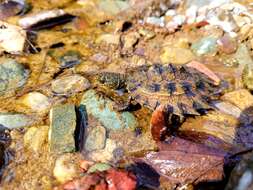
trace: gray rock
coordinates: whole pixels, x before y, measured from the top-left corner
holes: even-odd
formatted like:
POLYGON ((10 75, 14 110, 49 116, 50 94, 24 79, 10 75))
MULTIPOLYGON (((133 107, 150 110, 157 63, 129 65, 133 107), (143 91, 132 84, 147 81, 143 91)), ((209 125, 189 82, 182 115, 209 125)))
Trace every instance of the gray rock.
POLYGON ((2 95, 7 92, 10 91, 18 89, 18 88, 23 86, 26 82, 27 79, 29 75, 29 71, 21 64, 17 63, 15 60, 11 59, 0 58, 0 95, 2 95))
POLYGON ((19 128, 28 126, 32 125, 35 121, 30 117, 24 114, 6 113, 1 113, 0 116, 0 125, 1 125, 9 129, 19 128))
POLYGON ((75 150, 75 146, 74 133, 76 125, 76 119, 75 106, 70 104, 65 104, 67 105, 61 105, 53 107, 50 111, 50 118, 49 139, 49 148, 51 152, 57 153, 72 152, 75 150))
POLYGON ((109 100, 108 98, 102 97, 97 94, 95 90, 90 90, 86 92, 85 92, 80 103, 86 106, 88 114, 90 114, 94 117, 99 120, 99 121, 105 128, 110 129, 135 128, 139 125, 136 119, 132 113, 128 112, 119 112, 113 109, 113 101, 109 100))
POLYGON ((85 150, 90 151, 102 149, 105 147, 106 133, 106 131, 104 127, 102 126, 95 126, 97 127, 93 127, 89 133, 88 131, 88 135, 86 139, 85 146, 85 150))
POLYGON ((72 95, 76 93, 81 92, 89 88, 90 86, 90 82, 85 78, 80 75, 76 74, 74 75, 64 76, 59 78, 55 80, 51 83, 51 87, 53 92, 59 95, 63 95, 68 96, 72 95))

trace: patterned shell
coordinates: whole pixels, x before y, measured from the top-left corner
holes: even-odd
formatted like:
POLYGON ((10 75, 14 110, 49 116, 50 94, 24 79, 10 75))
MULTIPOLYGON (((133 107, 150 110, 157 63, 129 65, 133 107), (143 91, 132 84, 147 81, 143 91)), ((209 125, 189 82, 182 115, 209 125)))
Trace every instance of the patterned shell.
POLYGON ((165 105, 169 107, 174 114, 179 115, 199 115, 199 112, 211 108, 209 101, 218 97, 214 95, 218 87, 213 85, 204 75, 197 71, 189 68, 185 66, 181 66, 177 67, 171 64, 166 65, 154 64, 156 65, 142 67, 130 73, 129 74, 127 80, 127 88, 129 92, 133 99, 142 105, 154 110, 160 105, 165 105))

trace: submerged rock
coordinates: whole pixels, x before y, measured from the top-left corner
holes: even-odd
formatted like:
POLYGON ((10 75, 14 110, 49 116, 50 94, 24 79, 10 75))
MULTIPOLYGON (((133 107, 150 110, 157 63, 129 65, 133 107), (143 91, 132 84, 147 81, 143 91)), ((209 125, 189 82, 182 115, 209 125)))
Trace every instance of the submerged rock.
POLYGON ((160 56, 162 63, 169 63, 180 64, 184 64, 188 62, 193 60, 195 57, 191 51, 191 50, 183 48, 173 47, 164 47, 160 56))
POLYGON ((243 158, 239 163, 233 170, 230 176, 230 178, 225 190, 235 190, 233 189, 242 190, 248 190, 253 189, 253 156, 251 152, 250 154, 243 158))
POLYGON ((9 129, 12 129, 24 127, 32 125, 35 121, 35 120, 28 116, 24 114, 14 113, 1 113, 0 116, 0 125, 1 125, 9 129))
POLYGON ((99 172, 105 171, 111 168, 112 167, 108 164, 104 163, 97 163, 95 164, 89 168, 90 169, 86 172, 91 173, 95 173, 93 172, 101 171, 99 172))
POLYGON ((222 95, 222 99, 231 103, 235 105, 241 109, 241 110, 245 110, 253 106, 253 97, 250 93, 250 92, 245 89, 241 89, 232 92, 226 93, 223 97, 222 95))
POLYGON ((224 36, 217 40, 217 43, 220 51, 226 54, 229 54, 234 53, 237 49, 237 44, 235 40, 236 39, 234 39, 227 35, 224 35, 224 36))
POLYGON ((85 78, 80 75, 76 74, 74 75, 64 76, 52 81, 51 85, 52 91, 58 95, 60 95, 69 96, 79 92, 81 92, 89 88, 90 86, 90 82, 85 78))
POLYGON ((138 123, 136 119, 132 113, 128 112, 118 112, 113 109, 113 101, 112 101, 107 98, 100 96, 93 90, 88 90, 90 91, 85 92, 80 103, 86 106, 88 114, 90 114, 100 121, 99 122, 106 128, 111 129, 133 128, 137 127, 138 123))
POLYGON ((164 47, 160 56, 161 61, 165 64, 167 63, 180 64, 184 64, 188 62, 193 60, 195 57, 191 50, 183 48, 175 47, 164 47))
POLYGON ((90 159, 96 162, 105 162, 103 163, 112 162, 116 162, 120 160, 122 158, 123 154, 123 150, 119 147, 115 141, 111 139, 107 139, 106 142, 105 148, 101 150, 96 150, 89 153, 88 156, 90 159))
POLYGON ((42 113, 48 110, 51 104, 49 98, 46 96, 38 92, 31 92, 27 94, 26 94, 18 99, 17 106, 19 106, 25 109, 28 109, 32 111, 33 112, 38 112, 42 113))
POLYGON ((96 126, 92 128, 90 132, 88 132, 85 144, 85 150, 90 151, 102 149, 105 147, 106 135, 106 131, 104 127, 102 126, 96 126))
POLYGON ((213 37, 206 37, 202 38, 196 42, 192 44, 191 48, 196 55, 199 56, 208 55, 206 54, 211 55, 215 55, 217 51, 217 44, 216 46, 217 39, 213 37))
POLYGON ((61 68, 70 68, 76 65, 81 63, 81 54, 77 51, 69 50, 71 51, 67 51, 65 54, 58 58, 58 60, 60 63, 61 68))
POLYGON ((253 89, 253 65, 245 65, 244 70, 243 68, 242 79, 243 85, 248 89, 252 91, 253 89))
POLYGON ((24 136, 24 146, 33 151, 37 153, 44 149, 42 147, 44 143, 45 143, 47 139, 48 129, 50 127, 46 126, 41 126, 39 127, 32 127, 28 129, 24 136))
POLYGON ((60 156, 56 159, 55 166, 53 172, 54 177, 60 182, 63 183, 74 178, 75 177, 77 177, 78 172, 78 168, 75 160, 72 154, 68 153, 60 156))
POLYGON ((49 138, 49 148, 51 152, 60 153, 69 152, 73 152, 75 149, 75 144, 74 133, 76 126, 76 119, 75 106, 70 104, 65 104, 67 105, 60 105, 53 107, 50 111, 50 119, 49 138))
POLYGON ((2 95, 7 92, 16 90, 21 87, 25 84, 29 75, 29 71, 21 64, 17 63, 15 60, 11 59, 0 58, 0 95, 2 95))

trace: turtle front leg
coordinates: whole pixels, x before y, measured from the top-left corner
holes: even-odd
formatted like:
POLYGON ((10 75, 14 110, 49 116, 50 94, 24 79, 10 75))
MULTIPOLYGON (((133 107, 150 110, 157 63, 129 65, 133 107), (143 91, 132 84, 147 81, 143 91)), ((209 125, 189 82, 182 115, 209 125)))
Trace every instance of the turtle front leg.
POLYGON ((159 105, 152 114, 151 121, 151 132, 152 136, 155 141, 159 141, 164 140, 166 136, 168 133, 173 134, 173 132, 177 130, 179 125, 183 122, 185 118, 184 117, 182 114, 174 114, 172 107, 164 105, 159 105))

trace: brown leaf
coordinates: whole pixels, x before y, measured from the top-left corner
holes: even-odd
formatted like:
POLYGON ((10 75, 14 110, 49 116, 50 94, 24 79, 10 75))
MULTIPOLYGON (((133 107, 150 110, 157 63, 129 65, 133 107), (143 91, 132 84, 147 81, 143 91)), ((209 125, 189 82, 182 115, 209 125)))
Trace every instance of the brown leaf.
POLYGON ((151 152, 146 155, 143 160, 157 171, 161 175, 167 178, 173 183, 179 184, 189 183, 209 181, 213 181, 222 180, 223 176, 223 169, 225 153, 219 151, 214 149, 185 140, 178 138, 169 144, 159 144, 161 151, 157 152, 151 152))

